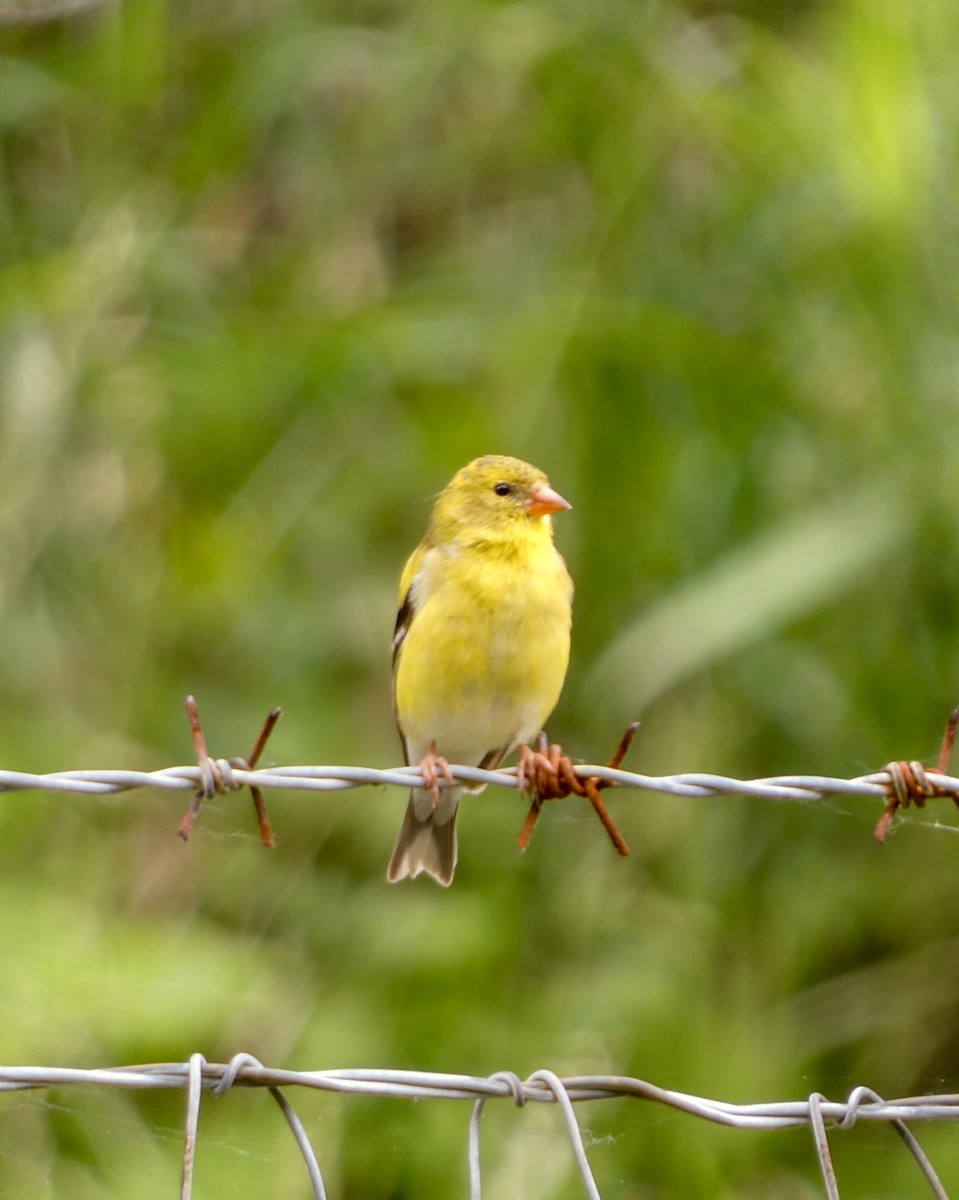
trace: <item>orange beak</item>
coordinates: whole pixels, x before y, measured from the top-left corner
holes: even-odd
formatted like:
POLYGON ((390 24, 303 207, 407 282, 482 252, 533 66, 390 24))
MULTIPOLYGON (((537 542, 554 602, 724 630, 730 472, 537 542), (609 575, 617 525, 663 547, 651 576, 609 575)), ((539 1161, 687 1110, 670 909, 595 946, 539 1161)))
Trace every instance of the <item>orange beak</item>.
POLYGON ((539 484, 530 492, 527 509, 530 515, 539 516, 571 508, 571 504, 557 492, 546 484, 539 484))

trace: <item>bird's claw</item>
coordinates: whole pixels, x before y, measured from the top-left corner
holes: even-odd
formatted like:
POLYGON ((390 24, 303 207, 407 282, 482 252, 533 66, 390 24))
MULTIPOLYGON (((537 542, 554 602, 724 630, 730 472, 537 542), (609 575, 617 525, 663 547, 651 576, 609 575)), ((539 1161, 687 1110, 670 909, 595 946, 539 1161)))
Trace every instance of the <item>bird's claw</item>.
POLYGON ((520 748, 520 757, 517 769, 517 780, 519 788, 540 804, 547 799, 561 798, 570 794, 571 789, 566 778, 566 769, 572 770, 571 760, 564 755, 559 744, 548 745, 545 733, 539 733, 535 750, 524 744, 520 748))
POLYGON ((423 777, 423 787, 431 793, 433 808, 438 807, 441 795, 440 784, 441 780, 451 787, 455 782, 448 762, 446 758, 436 753, 436 745, 435 740, 431 745, 430 750, 420 763, 420 770, 423 777))

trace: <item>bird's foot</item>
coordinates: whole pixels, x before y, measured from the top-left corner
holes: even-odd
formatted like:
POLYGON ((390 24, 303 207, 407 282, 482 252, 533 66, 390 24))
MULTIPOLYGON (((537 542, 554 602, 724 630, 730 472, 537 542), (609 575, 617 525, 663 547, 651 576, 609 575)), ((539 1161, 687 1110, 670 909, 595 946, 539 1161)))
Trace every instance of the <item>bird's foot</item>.
POLYGON ((538 735, 535 749, 523 743, 519 749, 520 758, 517 767, 517 780, 519 788, 540 804, 545 800, 566 797, 571 790, 565 771, 567 765, 572 769, 571 759, 564 755, 559 744, 549 745, 544 731, 538 735))
POLYGON ((447 758, 436 754, 436 741, 432 741, 428 754, 420 762, 420 770, 423 776, 424 788, 431 792, 433 808, 438 807, 441 795, 440 788, 440 780, 451 786, 455 783, 447 758))
MULTIPOLYGON (((521 746, 517 777, 519 788, 531 796, 531 806, 519 836, 520 850, 526 850, 543 804, 546 800, 561 799, 573 794, 587 797, 620 856, 629 856, 630 850, 599 794, 600 789, 609 786, 608 782, 594 777, 578 775, 570 758, 564 754, 560 745, 548 743, 545 733, 540 733, 535 750, 525 745, 521 746)), ((616 751, 607 765, 614 769, 619 767, 639 727, 638 721, 628 727, 616 751)))

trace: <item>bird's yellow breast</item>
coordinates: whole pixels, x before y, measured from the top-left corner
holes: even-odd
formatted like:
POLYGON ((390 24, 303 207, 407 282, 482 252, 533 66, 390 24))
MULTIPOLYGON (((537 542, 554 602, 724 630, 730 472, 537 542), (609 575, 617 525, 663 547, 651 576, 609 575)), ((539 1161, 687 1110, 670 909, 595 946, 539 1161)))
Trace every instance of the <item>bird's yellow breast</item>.
POLYGON ((516 745, 536 734, 559 699, 569 659, 572 583, 546 529, 543 536, 515 539, 505 546, 493 542, 425 551, 413 587, 414 614, 397 658, 395 682, 396 716, 413 762, 426 753, 435 739, 437 751, 453 761, 477 762, 487 751, 516 745))

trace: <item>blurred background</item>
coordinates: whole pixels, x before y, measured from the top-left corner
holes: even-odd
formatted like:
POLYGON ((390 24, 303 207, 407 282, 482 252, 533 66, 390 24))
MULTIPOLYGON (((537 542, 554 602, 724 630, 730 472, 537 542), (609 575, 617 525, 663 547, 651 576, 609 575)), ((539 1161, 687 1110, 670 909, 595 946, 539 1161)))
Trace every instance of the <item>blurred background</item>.
MULTIPOLYGON (((0 47, 0 759, 5 769, 158 768, 192 760, 182 697, 195 692, 213 755, 246 754, 269 707, 285 708, 265 762, 394 766, 401 758, 390 709, 389 652, 399 572, 447 478, 477 453, 513 453, 537 463, 574 506, 555 527, 577 585, 573 663, 549 732, 581 761, 605 761, 630 719, 644 721, 628 765, 647 772, 863 774, 894 758, 933 758, 959 688, 958 8, 945 0, 766 3, 507 0, 127 1, 58 19, 4 0, 0 47)), ((425 881, 388 888, 383 875, 407 798, 396 788, 267 796, 279 845, 261 849, 247 794, 208 803, 188 844, 175 836, 187 797, 146 791, 109 799, 15 792, 0 804, 0 1062, 86 1067, 253 1053, 272 1066, 628 1074, 728 1101, 757 1102, 869 1087, 889 1096, 959 1089, 956 813, 944 803, 906 814, 881 849, 871 836, 881 806, 846 798, 811 807, 607 793, 633 855, 621 861, 582 801, 549 806, 525 855, 515 845, 526 806, 503 789, 464 803, 458 876, 448 893, 425 881)), ((184 1097, 61 1090, 0 1103, 0 1196, 171 1196, 179 1178, 184 1097)), ((809 1134, 728 1131, 631 1101, 580 1109, 603 1200, 803 1200, 823 1194, 809 1134)), ((295 1096, 337 1199, 465 1196, 467 1105, 295 1096)), ((302 1161, 269 1096, 239 1091, 203 1107, 196 1195, 308 1196, 302 1161)), ((556 1109, 498 1106, 484 1118, 484 1197, 559 1200, 582 1195, 556 1109)), ((889 1127, 860 1128, 833 1138, 843 1198, 925 1195, 920 1174, 889 1127)), ((919 1131, 947 1186, 959 1187, 954 1128, 919 1131)))

